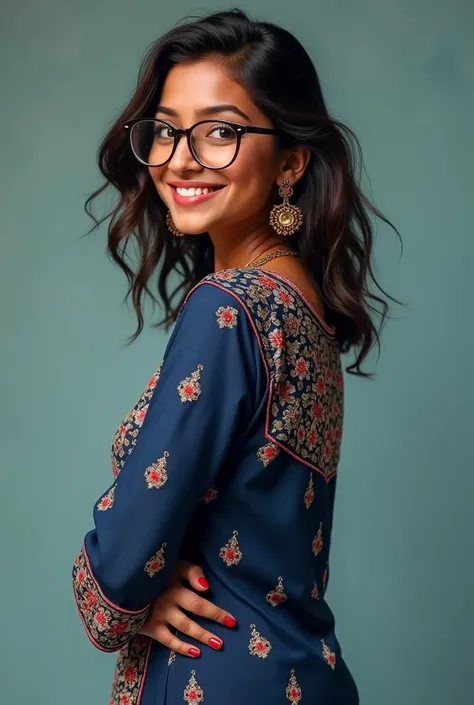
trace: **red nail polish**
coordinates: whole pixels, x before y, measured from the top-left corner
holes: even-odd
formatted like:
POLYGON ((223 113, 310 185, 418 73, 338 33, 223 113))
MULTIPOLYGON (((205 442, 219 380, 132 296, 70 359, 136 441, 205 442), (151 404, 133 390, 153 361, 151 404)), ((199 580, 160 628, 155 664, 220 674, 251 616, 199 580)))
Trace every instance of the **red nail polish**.
POLYGON ((228 627, 232 628, 235 627, 236 623, 236 621, 233 617, 229 616, 226 616, 224 619, 224 624, 228 627))
POLYGON ((223 644, 223 643, 220 639, 213 637, 211 637, 208 642, 209 644, 212 648, 217 650, 221 648, 223 644))
POLYGON ((209 584, 205 577, 200 577, 197 582, 199 583, 199 585, 205 589, 207 589, 209 588, 209 584))
POLYGON ((199 657, 200 653, 200 652, 197 648, 191 647, 188 652, 191 657, 195 658, 199 657))

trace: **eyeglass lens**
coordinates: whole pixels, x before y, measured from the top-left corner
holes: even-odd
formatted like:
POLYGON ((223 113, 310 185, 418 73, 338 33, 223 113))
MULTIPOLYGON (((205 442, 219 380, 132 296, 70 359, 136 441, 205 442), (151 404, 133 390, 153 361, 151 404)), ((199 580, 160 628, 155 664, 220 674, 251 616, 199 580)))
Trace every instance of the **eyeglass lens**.
MULTIPOLYGON (((234 159, 238 146, 238 137, 234 128, 227 124, 214 121, 208 121, 195 126, 191 134, 191 144, 198 161, 204 166, 211 168, 224 168, 234 159)), ((164 164, 170 159, 174 146, 174 129, 162 121, 150 119, 145 119, 138 122, 132 127, 130 135, 132 148, 137 158, 143 163, 149 166, 160 166, 164 164)))

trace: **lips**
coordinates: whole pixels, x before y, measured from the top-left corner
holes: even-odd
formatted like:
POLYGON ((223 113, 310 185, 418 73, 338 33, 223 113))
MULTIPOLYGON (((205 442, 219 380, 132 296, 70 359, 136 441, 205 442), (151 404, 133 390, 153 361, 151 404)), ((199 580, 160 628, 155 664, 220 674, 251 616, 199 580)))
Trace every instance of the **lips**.
POLYGON ((225 187, 219 184, 206 183, 202 182, 190 182, 173 182, 169 184, 174 199, 177 204, 182 206, 197 205, 207 201, 212 198, 225 187))

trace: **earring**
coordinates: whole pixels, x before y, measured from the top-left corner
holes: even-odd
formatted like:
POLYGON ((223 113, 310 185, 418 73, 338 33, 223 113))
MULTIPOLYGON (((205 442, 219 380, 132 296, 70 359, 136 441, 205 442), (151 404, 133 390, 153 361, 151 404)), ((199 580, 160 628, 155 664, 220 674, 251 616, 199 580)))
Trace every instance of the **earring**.
POLYGON ((168 228, 168 229, 174 236, 179 237, 183 237, 185 233, 181 233, 176 227, 172 218, 171 212, 169 210, 166 216, 166 224, 168 228))
POLYGON ((283 199, 283 203, 279 205, 275 205, 270 212, 270 224, 275 231, 280 235, 285 236, 291 236, 300 228, 303 222, 303 215, 301 209, 297 206, 289 204, 289 199, 293 194, 293 190, 289 181, 286 179, 282 181, 279 190, 279 194, 283 199))

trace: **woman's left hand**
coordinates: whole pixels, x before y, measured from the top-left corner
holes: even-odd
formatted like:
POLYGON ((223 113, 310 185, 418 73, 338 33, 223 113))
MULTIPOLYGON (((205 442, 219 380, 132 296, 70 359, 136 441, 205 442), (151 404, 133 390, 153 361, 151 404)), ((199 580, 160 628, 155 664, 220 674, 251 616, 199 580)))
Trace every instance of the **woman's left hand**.
POLYGON ((170 627, 216 650, 220 649, 223 644, 221 639, 192 620, 182 609, 231 628, 237 624, 234 617, 224 610, 205 599, 193 590, 203 593, 210 587, 200 567, 190 563, 182 561, 178 566, 176 578, 164 592, 156 599, 146 620, 139 632, 154 639, 165 646, 182 655, 196 658, 200 657, 200 649, 183 641, 171 631, 170 627), (183 586, 183 580, 188 582, 192 589, 183 586))

